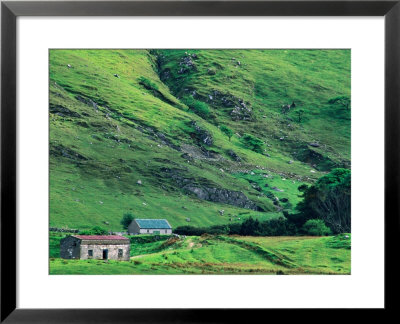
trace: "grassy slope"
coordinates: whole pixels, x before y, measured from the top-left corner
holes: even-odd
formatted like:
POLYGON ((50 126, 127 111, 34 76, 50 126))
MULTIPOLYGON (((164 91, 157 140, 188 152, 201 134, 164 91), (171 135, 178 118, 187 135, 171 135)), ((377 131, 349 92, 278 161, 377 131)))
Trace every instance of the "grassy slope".
MULTIPOLYGON (((328 104, 330 98, 340 95, 350 95, 350 52, 345 51, 197 51, 197 71, 181 75, 176 72, 185 51, 162 51, 162 60, 144 50, 53 50, 50 55, 50 225, 83 229, 98 225, 114 230, 122 230, 119 221, 124 212, 132 211, 136 217, 167 218, 173 227, 186 224, 185 218, 191 217, 190 225, 226 224, 233 215, 244 217, 252 216, 262 219, 278 216, 271 200, 265 196, 269 191, 280 198, 288 198, 290 203, 282 207, 293 208, 298 200, 296 187, 302 183, 311 181, 324 173, 317 170, 312 174, 310 162, 297 159, 299 152, 311 150, 306 144, 317 140, 322 144, 320 148, 312 149, 337 165, 348 164, 350 159, 350 113, 337 106, 328 104), (226 205, 202 201, 184 194, 171 179, 162 176, 159 170, 164 167, 184 169, 187 176, 210 185, 243 192, 268 212, 262 213, 226 205), (205 98, 213 90, 229 93, 250 103, 254 114, 254 120, 233 122, 225 109, 210 105, 215 119, 205 120, 190 111, 179 99, 187 88, 194 89, 205 98), (214 143, 210 149, 221 154, 226 159, 222 161, 195 160, 189 162, 177 151, 162 142, 154 133, 162 132, 171 143, 177 145, 195 145, 189 124, 192 119, 213 135, 214 143), (236 134, 231 141, 217 128, 221 124, 227 125, 239 134, 251 133, 265 140, 270 158, 245 148, 236 134), (294 112, 284 117, 280 112, 280 105, 294 100, 305 112, 304 122, 296 123, 294 112), (240 164, 233 161, 226 153, 231 148, 243 159, 240 164), (172 77, 161 83, 158 73, 170 69, 172 77), (255 181, 263 187, 263 195, 255 190, 247 180, 255 181), (142 76, 151 81, 154 89, 146 88, 141 81, 142 76), (208 75, 209 67, 216 69, 216 75, 208 75), (276 192, 269 188, 276 186, 285 192, 276 192), (222 217, 217 211, 222 209, 226 211, 222 217), (231 57, 241 61, 240 67, 231 57), (142 185, 136 183, 140 178, 142 185)), ((316 168, 325 169, 322 161, 316 168)))
POLYGON ((131 252, 133 256, 129 262, 93 260, 64 260, 56 258, 58 252, 56 248, 59 238, 52 236, 50 268, 50 274, 193 274, 205 274, 209 273, 220 274, 274 274, 278 272, 286 274, 350 274, 350 239, 344 236, 328 237, 230 237, 226 236, 208 237, 187 237, 182 240, 173 239, 147 243, 134 242, 131 246, 131 252))

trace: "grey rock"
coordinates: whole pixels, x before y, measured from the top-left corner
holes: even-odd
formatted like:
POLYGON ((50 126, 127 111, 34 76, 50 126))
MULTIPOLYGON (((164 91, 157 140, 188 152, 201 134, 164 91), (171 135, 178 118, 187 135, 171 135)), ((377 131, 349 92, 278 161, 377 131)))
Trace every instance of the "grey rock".
POLYGON ((192 59, 192 56, 191 56, 187 54, 179 61, 180 69, 178 70, 178 74, 182 74, 187 73, 193 70, 196 70, 196 66, 192 59))
POLYGON ((230 113, 232 120, 251 120, 252 116, 252 110, 249 108, 244 104, 245 105, 235 106, 230 113))
POLYGON ((62 117, 72 117, 77 118, 81 117, 81 115, 73 111, 72 111, 66 107, 61 105, 50 104, 49 109, 50 113, 52 113, 58 115, 62 117))
POLYGON ((79 95, 75 96, 76 99, 81 102, 87 105, 93 107, 97 112, 98 108, 97 103, 93 101, 93 100, 89 98, 85 98, 79 95))
POLYGON ((215 75, 216 73, 217 72, 213 69, 208 69, 207 74, 210 75, 215 75))
POLYGON ((227 151, 227 153, 234 161, 239 162, 241 161, 241 159, 234 151, 230 149, 230 150, 227 151))
POLYGON ((206 130, 202 128, 194 121, 192 121, 191 124, 195 129, 196 137, 204 144, 211 146, 213 145, 213 138, 211 134, 206 130))

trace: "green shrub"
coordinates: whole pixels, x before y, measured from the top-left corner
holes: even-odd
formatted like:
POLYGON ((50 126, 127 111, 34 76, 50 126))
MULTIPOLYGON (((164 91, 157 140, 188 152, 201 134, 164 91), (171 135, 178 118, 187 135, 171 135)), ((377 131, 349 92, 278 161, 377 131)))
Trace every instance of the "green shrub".
POLYGON ((264 144, 262 140, 250 134, 244 134, 242 138, 241 139, 242 143, 249 149, 255 152, 263 154, 263 146, 264 144))
POLYGON ((331 230, 326 226, 324 221, 320 219, 310 219, 303 225, 302 230, 306 235, 317 236, 325 236, 330 234, 331 230))
POLYGON ((229 139, 230 142, 232 135, 233 137, 233 131, 231 129, 224 125, 222 125, 221 124, 220 129, 229 139))
POLYGON ((203 118, 206 119, 210 117, 210 110, 207 104, 201 101, 199 101, 190 96, 185 96, 180 100, 184 103, 192 110, 198 115, 203 118))
POLYGON ((128 229, 128 227, 131 223, 134 218, 132 214, 133 213, 128 212, 124 214, 122 220, 121 219, 120 223, 123 227, 124 229, 128 229))

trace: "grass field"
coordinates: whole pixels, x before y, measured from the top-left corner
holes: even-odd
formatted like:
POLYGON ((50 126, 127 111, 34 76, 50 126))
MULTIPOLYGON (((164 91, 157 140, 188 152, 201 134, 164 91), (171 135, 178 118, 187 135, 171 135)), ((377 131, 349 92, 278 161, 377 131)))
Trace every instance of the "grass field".
POLYGON ((63 235, 50 235, 50 274, 193 274, 335 274, 350 274, 351 237, 344 235, 325 237, 254 237, 232 236, 216 236, 188 237, 179 239, 167 236, 161 236, 159 240, 153 242, 139 241, 137 237, 133 237, 131 245, 131 261, 75 260, 60 259, 58 253, 59 240, 63 235))

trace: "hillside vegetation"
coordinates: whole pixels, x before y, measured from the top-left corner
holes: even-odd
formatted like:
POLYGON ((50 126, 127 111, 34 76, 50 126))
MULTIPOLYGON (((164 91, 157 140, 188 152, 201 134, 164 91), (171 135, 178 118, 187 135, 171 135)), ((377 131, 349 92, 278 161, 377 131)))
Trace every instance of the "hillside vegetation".
MULTIPOLYGON (((335 168, 350 168, 350 50, 50 50, 50 100, 49 104, 50 142, 50 226, 84 229, 101 226, 111 231, 122 231, 120 220, 126 211, 139 218, 166 218, 174 228, 181 225, 208 226, 240 222, 250 216, 261 221, 277 217, 284 211, 292 212, 300 200, 298 186, 311 183, 335 168), (281 106, 295 103, 291 108, 281 106)), ((239 244, 220 238, 218 243, 232 245, 241 253, 246 239, 239 244)), ((163 255, 155 255, 152 263, 160 263, 163 255)), ((296 259, 292 259, 296 267, 308 267, 296 259)), ((253 254, 255 270, 261 256, 253 254)), ((189 260, 189 251, 185 251, 185 260, 189 260)), ((191 263, 202 258, 197 254, 191 263)), ((121 268, 120 273, 132 271, 121 268)), ((275 273, 279 267, 270 267, 275 273)), ((55 263, 51 271, 57 272, 55 263)), ((344 266, 341 271, 350 271, 344 266)))

